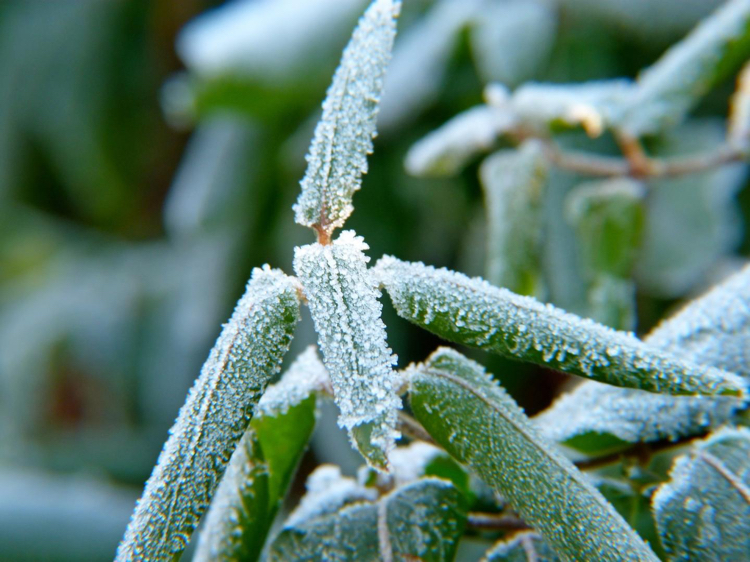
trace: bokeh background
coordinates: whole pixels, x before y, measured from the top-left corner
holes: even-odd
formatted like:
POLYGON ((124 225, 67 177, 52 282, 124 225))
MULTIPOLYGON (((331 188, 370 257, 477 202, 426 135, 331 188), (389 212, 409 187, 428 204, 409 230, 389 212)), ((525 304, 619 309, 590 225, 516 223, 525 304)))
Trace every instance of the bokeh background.
MULTIPOLYGON (((294 223, 291 209, 305 165, 304 157, 332 71, 366 0, 98 0, 3 0, 0 4, 0 560, 110 560, 178 410, 253 267, 268 263, 291 273, 293 246, 313 241, 312 233, 294 223)), ((713 0, 405 0, 370 169, 348 225, 366 238, 374 259, 385 253, 479 275, 484 269, 484 214, 476 160, 454 178, 417 179, 404 172, 404 155, 414 142, 461 111, 481 102, 484 85, 497 80, 512 88, 527 81, 573 82, 635 75, 721 3, 713 0)), ((685 298, 698 293, 750 251, 742 226, 750 210, 744 167, 736 166, 679 180, 677 200, 691 219, 687 234, 664 220, 665 253, 679 254, 675 268, 662 275, 658 262, 637 273, 639 332, 643 332, 685 298)), ((652 147, 674 152, 720 143, 734 81, 730 75, 701 102, 679 134, 652 147)), ((546 406, 566 380, 560 375, 478 355, 531 414, 546 406)), ((325 412, 300 477, 320 462, 337 462, 350 474, 360 462, 335 426, 334 412, 325 412)), ((426 357, 439 341, 397 319, 384 298, 389 341, 403 366, 426 357)), ((292 355, 316 340, 308 317, 299 328, 292 355)), ((576 286, 549 296, 558 305, 577 310, 576 286)))

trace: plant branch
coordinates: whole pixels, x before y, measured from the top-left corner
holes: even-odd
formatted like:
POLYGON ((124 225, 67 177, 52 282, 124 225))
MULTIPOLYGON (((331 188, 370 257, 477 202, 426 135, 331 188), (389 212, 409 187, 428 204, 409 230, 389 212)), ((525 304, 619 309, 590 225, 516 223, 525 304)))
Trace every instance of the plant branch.
POLYGON ((640 179, 674 177, 707 171, 722 165, 743 160, 743 152, 726 144, 711 152, 661 159, 648 157, 637 142, 638 148, 626 143, 623 148, 626 158, 622 158, 575 151, 563 151, 553 141, 545 140, 546 155, 553 164, 563 169, 591 176, 628 176, 640 179))
POLYGON ((654 454, 663 451, 682 446, 696 438, 702 437, 699 435, 684 437, 674 441, 664 440, 651 443, 637 443, 621 451, 597 457, 581 460, 573 463, 581 470, 588 470, 595 469, 615 463, 627 458, 634 458, 638 460, 641 465, 646 464, 654 454))
POLYGON ((431 444, 436 445, 435 441, 416 419, 402 411, 398 411, 398 416, 397 429, 404 435, 416 440, 420 440, 431 444))

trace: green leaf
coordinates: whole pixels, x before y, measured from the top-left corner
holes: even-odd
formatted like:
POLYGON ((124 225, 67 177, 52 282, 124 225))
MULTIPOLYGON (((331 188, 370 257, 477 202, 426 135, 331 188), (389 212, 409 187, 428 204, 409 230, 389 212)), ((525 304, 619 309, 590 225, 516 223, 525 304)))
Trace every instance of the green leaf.
POLYGON ((263 269, 255 269, 244 296, 240 299, 231 318, 224 328, 181 410, 132 518, 117 553, 117 560, 147 559, 152 560, 169 560, 182 552, 210 501, 233 451, 249 424, 258 401, 270 379, 280 368, 283 357, 289 347, 299 315, 298 283, 293 279, 267 266, 263 269))
POLYGON ((629 330, 635 328, 635 287, 630 277, 634 268, 642 236, 644 217, 644 189, 641 183, 626 177, 581 184, 568 194, 566 202, 566 217, 576 231, 580 259, 587 284, 589 309, 591 318, 616 329, 629 330))
POLYGON ((304 561, 369 561, 418 559, 431 562, 452 561, 457 543, 465 528, 466 508, 460 492, 449 482, 434 478, 423 478, 395 490, 374 503, 349 505, 334 513, 328 513, 299 522, 288 523, 270 546, 269 561, 299 560, 304 561))
POLYGON ((544 294, 542 263, 544 224, 544 208, 548 170, 548 162, 541 143, 534 141, 527 141, 517 150, 500 151, 487 158, 481 165, 480 178, 484 191, 487 220, 487 280, 495 285, 503 287, 520 294, 531 295, 541 298, 544 294))
MULTIPOLYGON (((724 259, 730 258, 741 239, 742 229, 736 198, 737 192, 745 185, 746 173, 742 165, 725 165, 711 170, 679 177, 648 181, 649 195, 647 204, 642 247, 636 271, 637 280, 641 289, 653 295, 670 298, 681 297, 711 283, 711 275, 724 259)), ((723 143, 726 132, 720 121, 694 119, 660 137, 653 149, 654 156, 665 157, 711 152, 723 143)))
POLYGON ((671 480, 660 487, 653 499, 653 507, 660 535, 670 560, 746 560, 750 549, 750 430, 743 428, 724 428, 694 445, 689 453, 677 459, 670 473, 671 480))
POLYGON ((571 560, 656 560, 655 555, 577 469, 550 443, 543 439, 510 396, 494 382, 480 366, 452 349, 440 348, 426 362, 410 369, 410 391, 412 410, 417 418, 437 442, 460 462, 467 464, 511 504, 529 524, 533 526, 560 555, 571 560))
POLYGON ((623 110, 621 128, 633 137, 656 133, 678 124, 700 99, 728 72, 744 60, 750 53, 750 2, 746 0, 730 0, 720 7, 709 17, 704 20, 684 39, 670 48, 656 63, 640 74, 635 87, 623 110))
POLYGON ((397 411, 402 406, 398 393, 401 378, 392 368, 396 360, 387 346, 385 328, 381 318, 382 305, 377 300, 379 295, 366 265, 369 259, 363 252, 369 248, 353 231, 344 231, 332 244, 324 245, 317 243, 295 249, 294 268, 302 283, 318 336, 320 348, 333 385, 336 402, 340 410, 339 424, 348 430, 355 446, 373 467, 383 470, 387 469, 387 456, 399 434, 395 431, 397 411))
POLYGON ((557 17, 553 7, 545 3, 533 0, 489 1, 477 12, 472 21, 471 38, 472 49, 477 68, 484 83, 496 81, 513 87, 537 74, 550 56, 555 40, 557 17))
POLYGON ((471 279, 461 274, 444 269, 436 269, 420 263, 407 263, 386 255, 376 264, 375 273, 388 292, 399 315, 448 340, 613 384, 664 393, 682 394, 743 395, 746 384, 734 374, 687 362, 645 344, 630 334, 620 332, 541 303, 532 298, 517 295, 505 289, 495 287, 480 279, 471 279))
MULTIPOLYGON (((561 442, 588 453, 605 452, 609 449, 620 449, 628 443, 677 438, 702 432, 727 422, 742 404, 741 400, 725 397, 680 397, 652 394, 602 385, 592 381, 578 386, 575 390, 562 396, 547 410, 534 419, 547 438, 561 442)), ((648 345, 679 355, 686 360, 730 370, 750 379, 750 311, 747 306, 750 296, 750 265, 746 267, 701 297, 691 302, 673 317, 661 323, 646 339, 648 345)))
POLYGON ((193 562, 207 562, 213 560, 258 560, 268 532, 313 430, 315 422, 316 392, 321 390, 328 375, 311 346, 292 365, 279 382, 268 389, 259 402, 258 411, 232 457, 211 504, 193 562))
POLYGON ((390 56, 396 31, 395 19, 400 11, 400 0, 374 0, 361 19, 343 55, 323 105, 323 114, 317 126, 307 159, 309 167, 301 183, 302 191, 294 207, 296 223, 320 230, 329 236, 334 229, 342 226, 353 210, 352 203, 353 193, 361 187, 361 177, 367 170, 367 154, 372 152, 372 139, 376 133, 376 118, 385 72, 390 56))
POLYGON ((510 540, 502 540, 495 544, 485 555, 481 562, 559 562, 560 558, 556 554, 537 533, 529 531, 517 533, 510 540))

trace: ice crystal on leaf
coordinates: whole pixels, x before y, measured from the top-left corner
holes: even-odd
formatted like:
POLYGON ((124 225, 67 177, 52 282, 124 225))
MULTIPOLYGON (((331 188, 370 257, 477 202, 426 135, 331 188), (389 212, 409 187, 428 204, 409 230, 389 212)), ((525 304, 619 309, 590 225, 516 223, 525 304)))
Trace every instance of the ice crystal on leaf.
POLYGON ((298 286, 295 280, 279 271, 266 267, 254 270, 245 294, 239 301, 231 318, 222 331, 187 398, 135 510, 117 555, 117 560, 170 560, 184 549, 203 512, 208 505, 235 447, 248 426, 258 401, 270 379, 280 368, 283 357, 291 342, 294 328, 299 318, 298 286))
POLYGON ((376 133, 376 119, 386 67, 389 61, 396 30, 395 19, 400 11, 400 2, 396 0, 375 0, 365 13, 344 52, 323 105, 323 115, 317 126, 307 159, 308 165, 307 171, 301 183, 302 191, 294 207, 296 223, 325 232, 328 237, 334 229, 342 226, 353 210, 351 202, 354 192, 360 188, 362 175, 367 172, 367 154, 372 153, 372 139, 376 133))
POLYGON ((388 292, 398 314, 450 341, 476 347, 514 358, 533 362, 614 385, 672 394, 744 395, 746 386, 741 378, 725 371, 688 362, 644 343, 631 334, 614 330, 588 319, 584 319, 528 297, 517 295, 505 289, 495 287, 480 278, 471 279, 464 275, 444 269, 436 269, 420 263, 409 263, 387 256, 379 261, 373 270, 388 292))
POLYGON ((398 393, 399 376, 392 368, 396 360, 387 346, 385 328, 381 318, 382 305, 378 301, 379 294, 374 281, 366 266, 369 259, 363 251, 370 248, 352 231, 344 231, 331 245, 323 245, 316 243, 295 249, 294 268, 303 286, 319 339, 319 345, 333 385, 336 402, 341 411, 339 423, 348 430, 360 451, 378 468, 385 468, 387 454, 398 435, 395 429, 397 409, 402 406, 398 393), (369 444, 381 452, 366 450, 369 444), (383 457, 376 461, 372 455, 383 457))
MULTIPOLYGON (((613 388, 592 381, 583 384, 559 399, 547 410, 534 419, 546 436, 556 441, 565 441, 588 434, 611 435, 625 442, 649 441, 667 438, 672 439, 701 432, 710 427, 726 423, 743 401, 727 397, 678 397, 648 394, 634 390, 613 388)), ((746 267, 701 297, 691 302, 673 317, 661 323, 645 340, 648 345, 677 354, 684 360, 731 370, 750 379, 750 265, 746 267)))

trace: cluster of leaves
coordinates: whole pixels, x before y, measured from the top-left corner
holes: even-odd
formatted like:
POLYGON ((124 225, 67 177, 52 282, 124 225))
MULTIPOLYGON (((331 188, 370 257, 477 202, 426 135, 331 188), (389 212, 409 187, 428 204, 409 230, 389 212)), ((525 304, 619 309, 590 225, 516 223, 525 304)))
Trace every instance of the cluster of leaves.
MULTIPOLYGON (((526 85, 510 95, 498 86, 488 89, 489 104, 462 115, 415 146, 406 163, 414 173, 454 173, 470 155, 505 135, 520 146, 490 156, 479 173, 487 193, 490 281, 387 256, 368 269, 367 244, 351 230, 332 237, 353 211, 352 198, 366 169, 400 4, 397 0, 374 0, 361 19, 335 73, 308 156, 308 168, 295 209, 297 222, 314 230, 318 242, 295 248, 295 278, 267 266, 256 270, 182 409, 118 550, 118 560, 168 560, 181 555, 204 512, 208 510, 196 554, 198 560, 289 560, 452 560, 465 533, 500 540, 485 553, 485 560, 659 560, 656 550, 669 559, 737 559, 750 552, 746 521, 750 511, 750 432, 744 425, 749 373, 750 267, 743 268, 641 340, 626 331, 635 320, 633 275, 644 258, 649 220, 664 220, 655 196, 666 177, 712 172, 717 165, 747 157, 746 80, 736 94, 730 136, 719 152, 659 159, 647 156, 639 139, 675 126, 716 79, 716 71, 747 52, 750 2, 731 0, 636 80, 567 86, 526 85), (481 365, 453 349, 441 347, 424 361, 397 372, 381 317, 378 288, 386 289, 397 315, 451 342, 589 378, 533 420, 481 365), (315 423, 316 401, 332 397, 341 411, 339 422, 368 464, 353 479, 331 466, 320 466, 308 479, 306 495, 270 541, 266 535, 315 423), (544 300, 559 302, 547 264, 554 168, 613 178, 564 189, 571 230, 578 238, 585 299, 577 304, 593 319, 566 312, 544 300), (309 306, 323 359, 308 348, 274 386, 268 387, 291 343, 301 304, 309 306), (611 131, 625 158, 573 152, 553 134, 558 127, 581 128, 594 139, 611 131), (687 448, 664 479, 650 463, 673 459, 648 456, 676 441, 687 448), (403 433, 415 438, 410 445, 395 446, 403 433), (406 394, 413 417, 400 410, 406 394)), ((652 272, 655 290, 676 290, 665 273, 652 272)))

